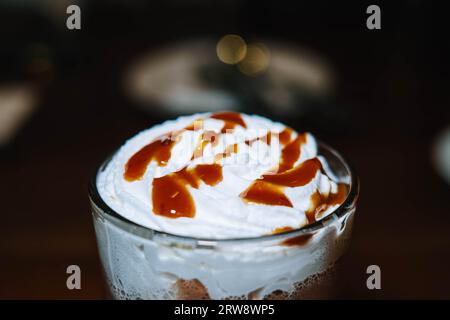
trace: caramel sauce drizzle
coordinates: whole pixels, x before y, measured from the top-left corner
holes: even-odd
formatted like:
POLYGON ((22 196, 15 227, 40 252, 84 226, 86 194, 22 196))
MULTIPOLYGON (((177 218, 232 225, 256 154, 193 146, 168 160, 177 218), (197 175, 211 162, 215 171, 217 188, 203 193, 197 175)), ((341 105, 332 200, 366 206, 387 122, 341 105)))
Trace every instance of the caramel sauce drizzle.
MULTIPOLYGON (((142 179, 150 162, 154 160, 161 166, 166 166, 171 156, 171 151, 174 146, 179 140, 180 135, 185 131, 196 131, 201 129, 203 125, 203 119, 198 119, 183 129, 166 134, 161 136, 152 142, 142 148, 131 157, 127 162, 125 166, 124 179, 130 182, 142 179)), ((221 131, 223 133, 234 128, 237 124, 245 128, 247 127, 241 115, 235 112, 222 112, 211 115, 212 118, 221 120, 225 122, 224 126, 221 131)), ((194 159, 202 155, 202 153, 207 144, 210 143, 215 147, 219 141, 219 135, 213 131, 205 131, 202 135, 198 144, 195 149, 191 159, 194 159)), ((227 150, 225 156, 229 156, 230 152, 227 150)), ((270 134, 268 138, 270 142, 270 134)))
POLYGON ((272 233, 272 234, 276 234, 283 233, 285 232, 294 230, 295 229, 289 226, 285 226, 283 227, 279 227, 273 230, 272 233))
MULTIPOLYGON (((306 212, 306 215, 310 224, 316 221, 316 216, 323 212, 330 207, 336 205, 342 204, 345 200, 348 193, 348 185, 340 183, 337 186, 338 188, 336 193, 332 193, 327 196, 322 195, 318 192, 314 193, 311 197, 312 204, 311 209, 306 212)), ((303 246, 313 237, 313 233, 296 236, 285 240, 281 243, 286 246, 303 246)), ((271 234, 277 234, 293 230, 295 229, 289 226, 284 227, 280 227, 273 230, 271 234)))
POLYGON ((240 195, 246 202, 251 203, 256 203, 270 205, 278 205, 282 206, 293 207, 292 203, 286 196, 283 191, 283 188, 277 185, 261 180, 256 180, 242 193, 240 195))
MULTIPOLYGON (((252 139, 246 139, 245 143, 250 146, 257 141, 261 141, 265 143, 270 146, 271 142, 272 134, 278 135, 278 137, 280 144, 284 145, 288 144, 291 140, 292 129, 288 127, 287 126, 284 130, 279 133, 273 133, 269 131, 266 135, 252 139)), ((304 143, 306 138, 305 135, 301 135, 305 137, 303 137, 303 141, 300 140, 299 143, 304 143)), ((288 150, 285 151, 288 152, 288 150)))
MULTIPOLYGON (((306 140, 306 134, 300 134, 292 141, 292 129, 287 127, 282 132, 278 133, 279 140, 283 146, 279 165, 275 173, 268 173, 253 182, 240 196, 245 202, 293 207, 291 202, 284 193, 284 188, 304 186, 314 178, 318 170, 322 170, 320 161, 316 158, 307 160, 294 168, 294 164, 300 157, 300 147, 306 140)), ((152 189, 153 213, 171 218, 188 217, 195 217, 195 205, 188 187, 198 189, 201 181, 208 185, 213 186, 222 181, 222 167, 217 162, 226 157, 238 152, 238 144, 227 145, 225 152, 215 155, 215 164, 198 165, 191 169, 184 168, 181 170, 153 180, 152 189)), ((125 164, 124 179, 130 182, 142 179, 148 166, 153 159, 160 166, 166 166, 170 159, 173 146, 178 142, 181 134, 185 131, 197 131, 203 127, 203 119, 198 119, 185 128, 161 136, 138 151, 125 164)), ((205 131, 201 136, 191 159, 201 156, 206 145, 210 143, 215 147, 219 142, 219 135, 238 126, 247 127, 241 115, 234 112, 219 112, 209 117, 224 121, 224 125, 219 134, 212 131, 205 131)), ((316 216, 325 210, 329 206, 342 203, 347 195, 347 186, 339 183, 337 193, 325 196, 316 191, 311 197, 311 208, 306 214, 309 222, 314 222, 316 216)), ((259 139, 270 145, 272 132, 269 132, 264 136, 244 141, 250 146, 259 139)), ((289 227, 274 229, 274 233, 287 231, 289 227)), ((296 243, 309 240, 302 240, 296 239, 296 243)), ((291 239, 287 239, 286 245, 290 244, 291 239)))
POLYGON ((221 165, 217 164, 199 164, 194 168, 194 172, 197 178, 201 180, 206 184, 210 186, 214 186, 220 182, 221 182, 223 178, 222 173, 222 169, 221 165))
POLYGON ((246 124, 243 119, 240 113, 234 112, 221 112, 213 114, 209 117, 215 119, 216 119, 224 121, 224 125, 221 130, 221 133, 225 133, 229 130, 233 130, 236 126, 237 125, 239 125, 244 128, 247 128, 246 124))
MULTIPOLYGON (((311 181, 322 167, 320 162, 316 157, 305 161, 293 169, 284 172, 273 174, 267 174, 256 180, 240 195, 246 202, 273 205, 277 205, 293 207, 292 203, 285 195, 283 191, 283 187, 296 187, 303 186, 311 181)), ((317 191, 311 196, 311 204, 310 209, 305 212, 309 223, 313 223, 319 215, 331 206, 342 204, 345 200, 348 193, 348 188, 346 184, 341 183, 337 185, 337 192, 327 195, 323 195, 317 191)), ((278 233, 290 230, 290 226, 274 229, 274 233, 278 233)))
POLYGON ((197 131, 203 128, 203 119, 196 119, 198 120, 194 120, 194 122, 186 127, 185 126, 184 130, 193 131, 197 131))
POLYGON ((202 119, 196 120, 190 125, 183 129, 166 134, 159 137, 152 142, 142 148, 129 159, 125 165, 124 179, 130 182, 142 179, 142 178, 145 173, 148 166, 152 160, 155 160, 159 166, 166 166, 171 156, 171 151, 174 146, 179 140, 181 134, 185 131, 194 131, 199 130, 202 126, 202 119))
POLYGON ((130 182, 142 179, 143 176, 150 162, 153 160, 157 161, 159 166, 165 166, 168 162, 170 158, 172 149, 176 142, 176 140, 166 136, 163 137, 161 137, 149 144, 144 147, 132 156, 128 161, 125 166, 124 179, 130 182))
MULTIPOLYGON (((185 217, 194 217, 195 213, 195 205, 187 186, 195 188, 199 187, 200 180, 209 185, 212 186, 218 183, 222 180, 222 167, 215 163, 210 165, 198 165, 194 168, 189 170, 185 168, 181 170, 162 177, 153 179, 152 197, 153 205, 153 212, 158 215, 161 215, 172 218, 185 217)), ((153 160, 157 162, 159 166, 166 166, 171 156, 171 151, 174 146, 179 140, 181 134, 185 131, 195 131, 203 128, 203 119, 198 119, 188 126, 180 130, 171 132, 158 138, 142 148, 131 157, 125 165, 124 179, 130 182, 142 179, 150 162, 153 160)), ((228 129, 232 129, 238 124, 246 129, 246 124, 239 113, 230 112, 214 113, 211 118, 219 119, 225 122, 224 126, 221 131, 225 132, 228 129)), ((199 144, 194 151, 193 158, 200 155, 207 144, 210 143, 214 146, 219 142, 218 135, 212 131, 207 131, 202 134, 199 144)), ((237 152, 237 144, 226 147, 226 151, 218 156, 221 158, 226 157, 237 152)))
POLYGON ((303 186, 310 182, 316 175, 317 171, 321 169, 321 163, 316 157, 305 161, 295 168, 285 172, 272 174, 264 174, 261 178, 254 181, 240 196, 246 201, 252 203, 256 203, 272 205, 281 205, 291 207, 293 206, 289 199, 285 195, 283 191, 283 187, 296 187, 303 186))
POLYGON ((348 185, 341 183, 337 184, 337 189, 336 193, 331 193, 328 195, 323 195, 317 191, 311 196, 311 204, 310 209, 307 210, 306 215, 309 223, 312 223, 316 221, 316 217, 328 209, 329 207, 342 204, 345 200, 347 196, 348 192, 348 185))
POLYGON ((313 158, 305 161, 300 164, 296 167, 292 169, 280 173, 270 174, 264 174, 261 178, 263 181, 274 184, 287 187, 298 187, 303 186, 307 184, 314 178, 317 173, 322 167, 320 160, 317 158, 313 158))
POLYGON ((286 127, 284 130, 279 133, 279 140, 281 144, 285 145, 289 142, 290 142, 293 129, 286 127))
POLYGON ((158 215, 164 216, 170 218, 177 218, 184 217, 193 218, 195 215, 195 204, 189 191, 188 186, 198 189, 201 181, 208 185, 213 186, 222 181, 222 167, 217 164, 207 164, 203 165, 198 165, 192 169, 183 168, 182 170, 166 175, 162 177, 153 179, 152 188, 152 192, 153 212, 158 215))
POLYGON ((282 150, 280 163, 278 167, 278 172, 283 172, 293 168, 295 163, 300 157, 301 145, 306 142, 306 134, 299 134, 295 139, 287 144, 282 150))

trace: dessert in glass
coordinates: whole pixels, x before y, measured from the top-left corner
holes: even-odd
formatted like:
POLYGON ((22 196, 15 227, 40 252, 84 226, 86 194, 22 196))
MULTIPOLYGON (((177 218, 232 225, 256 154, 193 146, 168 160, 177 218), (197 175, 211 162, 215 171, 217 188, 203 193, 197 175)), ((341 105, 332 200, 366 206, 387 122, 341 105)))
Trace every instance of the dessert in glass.
POLYGON ((90 196, 99 252, 111 296, 118 299, 293 299, 330 297, 333 287, 334 269, 349 242, 359 187, 357 177, 339 154, 309 133, 298 132, 282 124, 260 116, 231 112, 197 114, 182 117, 145 130, 133 137, 100 166, 90 184, 90 196))

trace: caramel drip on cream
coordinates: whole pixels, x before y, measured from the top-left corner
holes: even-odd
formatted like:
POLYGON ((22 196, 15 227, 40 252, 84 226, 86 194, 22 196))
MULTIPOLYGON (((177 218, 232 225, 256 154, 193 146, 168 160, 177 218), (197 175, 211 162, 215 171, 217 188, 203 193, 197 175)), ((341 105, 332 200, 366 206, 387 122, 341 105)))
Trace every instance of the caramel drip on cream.
MULTIPOLYGON (((295 166, 301 154, 301 147, 306 141, 306 134, 299 134, 292 140, 293 130, 287 127, 280 133, 269 132, 264 136, 244 141, 249 146, 258 141, 262 141, 269 145, 271 144, 272 134, 277 135, 282 146, 279 164, 275 170, 268 172, 251 184, 240 196, 245 202, 279 206, 294 207, 284 192, 285 187, 301 187, 313 180, 318 171, 322 170, 321 162, 317 158, 309 159, 295 166)), ((201 182, 213 187, 222 180, 222 166, 217 162, 238 152, 238 143, 226 146, 225 151, 216 155, 213 164, 201 164, 189 169, 186 167, 181 170, 158 178, 154 178, 152 184, 152 194, 153 212, 157 215, 173 218, 188 217, 192 219, 195 215, 195 204, 188 188, 198 189, 201 182)), ((142 148, 130 157, 125 166, 124 179, 129 182, 137 181, 142 179, 151 161, 155 161, 160 166, 166 166, 170 159, 172 149, 179 140, 182 133, 186 131, 196 131, 203 128, 203 119, 197 119, 191 124, 180 130, 173 131, 159 137, 142 148)), ((192 160, 202 156, 204 148, 209 144, 216 146, 219 142, 219 136, 227 131, 239 126, 248 128, 240 113, 232 112, 213 113, 210 118, 222 120, 224 124, 219 134, 213 131, 205 131, 200 137, 191 159, 192 160)), ((311 197, 311 207, 306 213, 309 223, 314 222, 316 218, 330 206, 343 203, 347 194, 347 186, 339 183, 337 193, 326 195, 320 194, 317 190, 311 197)), ((274 229, 274 233, 287 231, 289 227, 274 229)), ((296 242, 308 241, 302 238, 296 242)))
MULTIPOLYGON (((188 217, 192 218, 195 214, 195 205, 187 186, 194 188, 199 188, 200 180, 208 185, 213 186, 222 181, 222 168, 218 163, 204 165, 198 165, 192 169, 185 168, 177 172, 172 173, 162 177, 153 179, 152 188, 152 193, 153 213, 171 218, 188 217)), ((203 127, 203 119, 198 119, 188 126, 180 130, 174 131, 160 137, 142 148, 131 157, 125 165, 124 180, 131 182, 142 179, 150 162, 154 160, 161 166, 166 166, 171 156, 171 151, 174 146, 179 140, 180 135, 185 131, 197 131, 203 127)), ((237 125, 247 128, 242 116, 238 113, 230 112, 223 112, 211 115, 211 118, 219 119, 224 121, 223 133, 228 130, 232 129, 237 125)), ((209 142, 214 146, 219 142, 218 134, 212 131, 205 131, 201 137, 199 143, 194 152, 192 159, 202 155, 203 150, 209 142)), ((224 153, 217 155, 215 160, 217 161, 239 151, 236 144, 227 147, 224 153)))
POLYGON ((198 189, 201 181, 208 185, 213 186, 222 181, 222 167, 216 163, 209 165, 198 165, 192 169, 185 168, 177 172, 172 173, 159 178, 154 178, 152 185, 152 195, 153 211, 155 214, 171 218, 187 217, 192 218, 195 216, 195 204, 189 191, 187 186, 198 189))
POLYGON ((250 187, 240 194, 240 197, 244 199, 247 203, 256 203, 270 205, 278 205, 282 206, 293 207, 292 203, 286 196, 283 191, 283 188, 277 185, 266 182, 263 180, 257 180, 252 183, 250 187))
POLYGON ((337 192, 326 195, 323 195, 317 191, 311 196, 311 207, 307 210, 306 215, 310 224, 316 221, 316 217, 318 217, 330 207, 333 206, 342 204, 345 200, 347 196, 348 192, 348 186, 340 182, 337 186, 337 192))
MULTIPOLYGON (((342 204, 345 200, 348 192, 348 186, 341 183, 337 185, 337 191, 328 195, 329 196, 322 195, 318 192, 315 192, 311 197, 311 207, 306 213, 309 223, 312 223, 316 221, 316 216, 318 216, 328 208, 331 206, 342 204)), ((313 233, 296 236, 285 240, 281 243, 286 246, 303 246, 313 237, 313 233)), ((287 232, 295 229, 289 226, 285 226, 283 227, 279 227, 273 230, 271 234, 277 234, 287 232)))
POLYGON ((300 164, 296 167, 292 169, 280 173, 270 174, 266 174, 262 176, 261 180, 270 183, 282 186, 289 187, 298 187, 303 186, 309 183, 316 175, 318 171, 322 169, 321 163, 317 158, 313 158, 305 161, 300 164))
POLYGON ((202 125, 202 120, 196 120, 190 125, 183 129, 166 134, 161 136, 142 148, 131 157, 127 162, 125 166, 124 179, 130 182, 142 179, 142 178, 145 173, 148 166, 152 160, 155 160, 159 166, 166 166, 171 156, 171 151, 174 146, 179 140, 181 134, 185 131, 195 131, 200 129, 202 125))
POLYGON ((221 130, 221 133, 225 133, 229 130, 233 130, 236 126, 237 125, 244 127, 242 128, 247 128, 246 124, 243 119, 241 115, 241 114, 234 112, 222 112, 218 113, 212 114, 210 118, 216 119, 224 121, 224 125, 221 130))
POLYGON ((277 172, 283 172, 292 169, 295 163, 300 157, 301 145, 306 142, 306 134, 299 134, 294 140, 290 142, 282 149, 281 160, 277 172))
POLYGON ((266 174, 252 183, 240 196, 247 202, 252 203, 256 203, 272 205, 279 205, 293 207, 292 203, 290 201, 285 195, 283 191, 283 187, 298 187, 303 186, 310 182, 321 168, 321 163, 316 157, 305 161, 295 168, 285 172, 272 174, 266 174))
POLYGON ((279 139, 280 143, 284 145, 290 142, 293 129, 286 127, 283 131, 279 133, 279 139))
POLYGON ((165 166, 169 160, 171 155, 171 151, 176 142, 176 140, 166 136, 158 139, 147 145, 140 150, 131 157, 128 161, 125 166, 125 170, 124 177, 129 182, 142 179, 149 164, 153 160, 155 160, 159 166, 165 166))
POLYGON ((272 234, 276 234, 283 233, 285 232, 294 230, 295 229, 289 226, 284 226, 286 227, 281 227, 277 228, 272 231, 272 234))

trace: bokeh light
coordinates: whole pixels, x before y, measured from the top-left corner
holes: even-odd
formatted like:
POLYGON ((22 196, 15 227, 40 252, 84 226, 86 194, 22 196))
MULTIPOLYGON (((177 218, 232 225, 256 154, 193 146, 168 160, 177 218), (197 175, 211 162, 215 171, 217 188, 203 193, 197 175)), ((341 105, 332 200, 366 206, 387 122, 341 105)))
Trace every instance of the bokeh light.
POLYGON ((240 36, 232 34, 228 34, 221 38, 217 44, 216 49, 217 55, 219 59, 223 62, 227 64, 236 64, 242 60, 246 56, 247 48, 246 42, 240 36))
POLYGON ((256 75, 261 73, 265 71, 269 65, 270 59, 270 54, 268 49, 262 44, 251 44, 247 46, 247 51, 245 57, 239 62, 238 67, 241 72, 247 75, 256 75))

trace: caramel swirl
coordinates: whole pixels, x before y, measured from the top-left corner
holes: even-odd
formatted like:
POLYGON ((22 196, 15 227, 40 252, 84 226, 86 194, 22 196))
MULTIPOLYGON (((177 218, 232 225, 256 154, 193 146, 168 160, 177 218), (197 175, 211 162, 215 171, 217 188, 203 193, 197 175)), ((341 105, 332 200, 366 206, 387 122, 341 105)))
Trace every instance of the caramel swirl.
POLYGON ((198 189, 201 181, 208 185, 213 186, 222 181, 222 169, 220 165, 216 164, 198 165, 192 169, 185 168, 177 172, 172 173, 159 178, 154 178, 152 185, 152 192, 153 212, 158 215, 164 216, 170 218, 177 218, 184 217, 193 218, 195 215, 195 204, 189 191, 188 186, 198 189))
MULTIPOLYGON (((294 207, 284 191, 285 187, 299 187, 304 186, 313 180, 317 173, 322 170, 321 162, 316 158, 309 159, 295 166, 300 158, 302 145, 306 143, 306 134, 297 134, 292 138, 294 131, 287 127, 282 131, 278 133, 269 132, 263 136, 243 141, 249 146, 260 140, 271 146, 272 135, 277 135, 282 146, 280 159, 278 165, 275 169, 264 174, 258 179, 252 182, 250 186, 239 195, 247 203, 294 207)), ((172 218, 187 217, 191 218, 195 216, 195 204, 188 187, 198 189, 201 181, 210 186, 214 186, 222 180, 222 168, 219 161, 238 151, 238 143, 226 146, 225 151, 216 155, 213 164, 198 165, 190 169, 186 167, 180 170, 158 178, 154 178, 152 184, 152 196, 153 210, 154 214, 172 218)), ((125 165, 124 180, 131 182, 142 179, 151 161, 155 161, 158 166, 166 166, 170 159, 173 147, 180 139, 182 133, 186 131, 197 131, 203 128, 204 119, 199 119, 182 129, 173 131, 159 137, 142 148, 130 157, 125 165)), ((220 135, 239 126, 248 128, 240 113, 232 112, 211 113, 210 118, 221 120, 225 123, 219 132, 205 131, 201 134, 191 160, 203 156, 203 150, 209 144, 216 146, 219 142, 220 135)), ((344 202, 347 192, 347 186, 339 183, 337 192, 325 195, 317 191, 310 198, 311 205, 306 213, 307 219, 311 223, 329 207, 344 202)), ((274 233, 286 231, 286 227, 274 230, 274 233)))
POLYGON ((292 169, 296 161, 300 158, 301 146, 303 144, 306 142, 306 134, 299 134, 294 140, 290 142, 282 149, 281 160, 277 172, 283 172, 292 169))
POLYGON ((224 121, 224 125, 221 130, 221 133, 225 133, 230 130, 232 130, 238 125, 244 128, 247 128, 246 124, 241 115, 241 114, 234 112, 219 112, 221 113, 216 113, 212 115, 211 114, 211 118, 220 120, 224 121))
POLYGON ((317 158, 313 158, 302 163, 294 169, 285 172, 272 174, 265 174, 259 179, 253 182, 240 196, 247 202, 274 205, 279 205, 293 207, 292 203, 285 195, 283 191, 283 187, 296 187, 303 186, 310 182, 321 168, 321 163, 317 158))
POLYGON ((171 156, 171 151, 176 141, 172 139, 167 136, 160 138, 144 147, 132 156, 128 161, 125 166, 124 179, 130 181, 141 180, 150 162, 153 160, 157 161, 158 165, 165 166, 168 162, 171 156))

